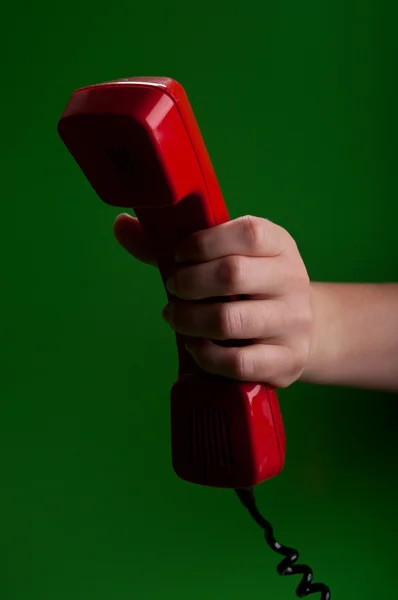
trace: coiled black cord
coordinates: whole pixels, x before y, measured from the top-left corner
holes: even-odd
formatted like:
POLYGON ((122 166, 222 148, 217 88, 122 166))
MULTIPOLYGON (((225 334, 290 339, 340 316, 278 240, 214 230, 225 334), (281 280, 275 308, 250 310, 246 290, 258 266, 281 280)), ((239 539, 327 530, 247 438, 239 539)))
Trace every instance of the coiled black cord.
POLYGON ((247 509, 254 520, 264 531, 265 540, 270 548, 277 553, 285 557, 278 566, 277 570, 280 575, 302 575, 303 577, 296 590, 297 597, 304 597, 316 593, 321 593, 320 600, 331 600, 331 591, 324 583, 312 583, 313 573, 310 567, 306 565, 295 564, 299 558, 299 554, 297 550, 282 545, 275 540, 272 526, 260 513, 257 507, 253 488, 235 489, 238 498, 247 509))

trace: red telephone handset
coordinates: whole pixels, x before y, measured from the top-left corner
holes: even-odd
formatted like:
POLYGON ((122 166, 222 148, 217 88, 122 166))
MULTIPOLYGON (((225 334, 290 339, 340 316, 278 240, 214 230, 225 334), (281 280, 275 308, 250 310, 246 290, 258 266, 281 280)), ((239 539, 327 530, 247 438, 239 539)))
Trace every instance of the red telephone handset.
MULTIPOLYGON (((163 284, 175 269, 174 252, 182 240, 191 233, 221 224, 230 219, 207 151, 188 99, 182 86, 173 79, 140 77, 85 87, 74 92, 58 124, 59 135, 100 199, 112 206, 131 208, 153 241, 163 284)), ((185 348, 183 335, 176 334, 179 367, 178 378, 171 391, 172 462, 176 474, 183 479, 198 484, 217 487, 240 488, 253 486, 278 474, 283 468, 285 457, 285 433, 276 393, 273 388, 259 383, 240 382, 209 374, 200 369, 185 348)))

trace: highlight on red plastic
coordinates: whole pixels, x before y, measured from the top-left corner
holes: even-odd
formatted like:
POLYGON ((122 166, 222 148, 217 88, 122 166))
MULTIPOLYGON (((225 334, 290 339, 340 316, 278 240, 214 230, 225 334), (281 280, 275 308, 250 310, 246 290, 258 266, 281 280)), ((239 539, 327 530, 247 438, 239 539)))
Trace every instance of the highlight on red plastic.
MULTIPOLYGON (((164 284, 175 268, 174 252, 182 240, 193 232, 218 225, 229 220, 228 212, 207 150, 188 99, 182 86, 173 79, 161 77, 139 77, 90 86, 76 90, 72 95, 58 123, 58 134, 100 199, 111 206, 132 209, 153 242, 161 276, 164 284)), ((285 433, 276 393, 272 387, 256 383, 239 382, 207 374, 199 368, 185 348, 184 337, 176 333, 179 366, 178 378, 171 391, 172 458, 174 470, 179 477, 194 483, 218 487, 248 487, 275 476, 282 470, 285 458, 285 433)))

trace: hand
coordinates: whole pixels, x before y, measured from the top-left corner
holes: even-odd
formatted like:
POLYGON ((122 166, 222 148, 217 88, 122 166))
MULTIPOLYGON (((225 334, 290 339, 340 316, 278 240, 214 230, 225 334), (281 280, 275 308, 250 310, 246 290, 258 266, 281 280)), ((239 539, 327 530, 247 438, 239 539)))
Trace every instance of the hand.
MULTIPOLYGON (((178 251, 180 265, 166 285, 175 298, 162 313, 173 330, 190 338, 188 349, 199 366, 208 372, 239 380, 265 382, 279 388, 287 387, 300 377, 309 358, 311 347, 312 315, 309 277, 294 240, 283 228, 263 218, 246 216, 215 227, 194 233, 185 240, 178 251), (242 347, 226 347, 218 345, 209 340, 247 340, 248 344, 242 347), (245 298, 237 301, 197 303, 208 298, 237 295, 245 298)), ((115 236, 121 245, 135 257, 148 264, 156 264, 150 243, 137 220, 127 215, 119 215, 114 226, 115 236)))

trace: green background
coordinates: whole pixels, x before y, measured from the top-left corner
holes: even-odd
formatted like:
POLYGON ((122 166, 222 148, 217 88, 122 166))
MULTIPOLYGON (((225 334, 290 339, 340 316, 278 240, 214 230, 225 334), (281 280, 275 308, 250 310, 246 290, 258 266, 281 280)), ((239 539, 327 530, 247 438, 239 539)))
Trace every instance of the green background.
MULTIPOLYGON (((397 108, 398 4, 381 0, 194 2, 178 0, 143 2, 37 2, 4 0, 0 8, 1 84, 1 246, 2 266, 0 448, 0 600, 209 599, 293 598, 297 579, 281 578, 275 572, 277 557, 265 547, 262 536, 231 492, 200 488, 178 480, 171 469, 168 394, 177 372, 173 336, 159 316, 166 299, 156 270, 135 263, 113 240, 112 222, 118 212, 100 203, 58 138, 55 126, 74 88, 133 75, 166 75, 178 79, 187 90, 217 172, 232 218, 246 213, 270 218, 287 228, 297 240, 312 279, 351 281, 397 281, 397 108)), ((259 503, 282 543, 298 546, 302 560, 314 568, 316 580, 330 584, 335 600, 389 598, 396 597, 397 469, 397 399, 394 395, 296 384, 280 393, 288 444, 285 472, 258 489, 259 503)))

